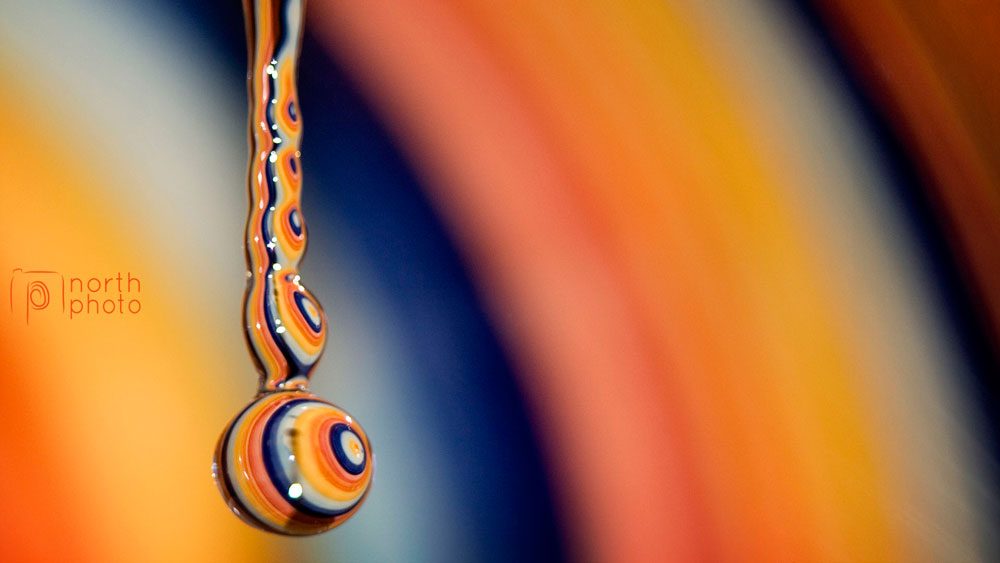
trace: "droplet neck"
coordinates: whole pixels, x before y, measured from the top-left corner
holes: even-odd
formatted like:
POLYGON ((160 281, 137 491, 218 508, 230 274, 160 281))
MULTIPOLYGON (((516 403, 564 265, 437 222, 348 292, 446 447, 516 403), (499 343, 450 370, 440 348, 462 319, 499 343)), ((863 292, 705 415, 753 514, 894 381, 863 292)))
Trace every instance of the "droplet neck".
POLYGON ((247 178, 249 209, 246 226, 245 245, 249 275, 245 294, 243 315, 246 339, 260 376, 259 389, 266 391, 307 387, 309 378, 325 347, 326 319, 322 307, 302 282, 298 266, 306 247, 307 229, 301 206, 302 175, 300 142, 302 131, 302 118, 297 95, 297 68, 302 32, 303 0, 245 0, 250 68, 248 75, 250 154, 247 178))

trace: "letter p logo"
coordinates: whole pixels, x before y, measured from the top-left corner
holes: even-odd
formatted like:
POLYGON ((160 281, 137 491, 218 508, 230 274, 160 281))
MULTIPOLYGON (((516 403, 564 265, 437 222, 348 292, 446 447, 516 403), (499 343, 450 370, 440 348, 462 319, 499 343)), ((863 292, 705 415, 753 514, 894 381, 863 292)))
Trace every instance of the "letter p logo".
MULTIPOLYGON (((44 310, 49 307, 52 297, 50 286, 63 289, 63 300, 65 297, 63 276, 57 272, 51 271, 33 271, 16 268, 12 272, 9 290, 10 306, 11 312, 15 312, 15 303, 19 303, 23 295, 23 306, 25 313, 26 324, 30 324, 31 312, 44 310)), ((16 306, 19 310, 22 305, 16 306)))

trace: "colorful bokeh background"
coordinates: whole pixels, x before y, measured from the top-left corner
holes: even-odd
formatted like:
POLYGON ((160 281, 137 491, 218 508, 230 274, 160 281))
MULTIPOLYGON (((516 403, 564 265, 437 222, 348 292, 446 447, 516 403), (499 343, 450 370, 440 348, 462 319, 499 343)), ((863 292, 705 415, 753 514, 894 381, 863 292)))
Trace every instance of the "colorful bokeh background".
POLYGON ((304 212, 311 236, 302 272, 332 320, 328 349, 314 376, 313 390, 354 413, 370 434, 377 459, 373 493, 351 522, 319 538, 289 539, 255 531, 229 514, 211 479, 210 460, 218 432, 254 393, 256 378, 240 332, 246 159, 245 43, 240 3, 187 0, 0 0, 0 241, 0 365, 5 391, 0 397, 0 561, 999 561, 997 394, 1000 354, 1000 4, 984 1, 682 0, 309 0, 299 88, 304 118, 304 212), (141 278, 141 314, 65 316, 53 302, 28 318, 21 268, 87 278, 132 274, 141 278))

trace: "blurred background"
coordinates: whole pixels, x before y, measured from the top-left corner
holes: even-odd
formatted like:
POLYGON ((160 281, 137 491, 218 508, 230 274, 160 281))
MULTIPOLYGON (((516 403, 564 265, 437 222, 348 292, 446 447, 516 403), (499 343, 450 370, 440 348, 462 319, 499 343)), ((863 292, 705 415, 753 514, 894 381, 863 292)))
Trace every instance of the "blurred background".
POLYGON ((1000 5, 981 1, 829 0, 511 0, 309 0, 300 71, 303 121, 304 214, 311 233, 302 273, 332 320, 327 351, 313 378, 313 391, 354 413, 371 436, 377 464, 372 494, 352 521, 318 538, 289 539, 252 530, 228 512, 211 478, 210 461, 218 433, 255 392, 256 378, 240 328, 246 195, 246 51, 241 3, 186 0, 0 0, 0 196, 0 370, 6 391, 0 398, 0 559, 14 561, 996 561, 998 545, 997 387, 1000 354, 1000 5), (122 302, 113 312, 75 309, 89 300, 122 302), (112 280, 119 274, 142 284, 122 290, 112 280))

